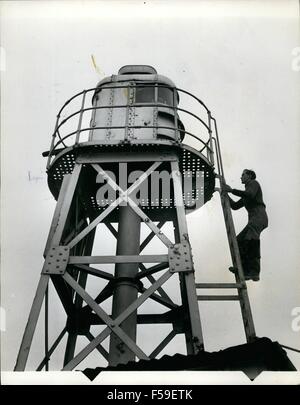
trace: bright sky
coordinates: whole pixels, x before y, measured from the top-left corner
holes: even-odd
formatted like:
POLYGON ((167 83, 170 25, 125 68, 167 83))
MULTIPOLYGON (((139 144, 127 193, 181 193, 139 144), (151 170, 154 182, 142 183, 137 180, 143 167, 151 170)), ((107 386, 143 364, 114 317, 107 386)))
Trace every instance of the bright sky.
MULTIPOLYGON (((253 315, 258 336, 266 336, 285 345, 299 348, 299 331, 292 327, 295 315, 300 313, 300 273, 299 154, 300 150, 299 81, 300 76, 299 45, 299 1, 172 1, 172 7, 168 1, 39 1, 1 1, 1 161, 2 165, 1 222, 1 315, 5 315, 1 322, 2 370, 13 369, 43 262, 42 256, 55 204, 47 185, 45 170, 46 161, 40 154, 48 149, 57 111, 72 94, 93 86, 104 77, 115 73, 125 64, 150 64, 161 74, 169 77, 177 86, 195 94, 209 106, 218 123, 227 182, 234 187, 241 188, 240 175, 243 168, 253 168, 262 187, 269 217, 269 227, 262 235, 262 274, 260 283, 248 283, 253 315)), ((229 255, 218 195, 216 193, 212 201, 188 217, 188 222, 198 282, 218 281, 227 282, 234 281, 228 271, 229 255)), ((210 352, 245 342, 238 303, 217 303, 200 304, 206 349, 210 352)), ((51 318, 56 321, 49 335, 54 339, 65 322, 53 294, 53 309, 51 318)), ((37 331, 27 369, 33 370, 40 358, 42 332, 37 331)), ((246 224, 246 212, 234 213, 237 232, 246 224)), ((181 339, 176 340, 165 351, 170 354, 180 351, 181 339)), ((300 355, 288 352, 290 358, 300 370, 300 355)), ((145 329, 140 336, 147 346, 150 331, 145 329)), ((58 356, 54 356, 53 369, 62 367, 58 356)), ((97 356, 92 366, 101 365, 97 356)))

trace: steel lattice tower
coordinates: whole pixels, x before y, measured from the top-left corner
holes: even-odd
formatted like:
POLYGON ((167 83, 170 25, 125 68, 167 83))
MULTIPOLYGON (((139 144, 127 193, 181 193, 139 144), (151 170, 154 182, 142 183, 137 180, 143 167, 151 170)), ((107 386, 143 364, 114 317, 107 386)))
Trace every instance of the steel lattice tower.
POLYGON ((15 370, 24 370, 42 305, 45 300, 45 357, 36 370, 48 369, 49 359, 64 335, 68 335, 62 370, 72 370, 94 350, 98 350, 111 366, 138 359, 156 358, 176 334, 184 334, 187 354, 196 354, 204 348, 198 304, 198 300, 239 300, 247 342, 256 337, 228 200, 225 193, 220 194, 233 264, 239 269, 234 283, 195 283, 193 259, 188 234, 186 215, 209 201, 214 193, 216 180, 220 183, 219 192, 225 182, 216 123, 209 110, 201 100, 184 90, 177 88, 171 80, 158 74, 153 67, 141 65, 128 65, 120 69, 117 75, 105 78, 95 88, 82 91, 67 101, 59 112, 49 151, 43 155, 48 156, 47 171, 49 188, 57 202, 44 254, 45 261, 19 352, 15 370), (48 308, 52 308, 48 296, 48 288, 50 279, 66 313, 66 325, 52 346, 48 347, 48 308), (171 331, 151 353, 146 353, 136 340, 137 324, 171 324, 171 331), (116 239, 116 255, 92 255, 95 240, 96 228, 103 223, 116 239), (201 288, 237 288, 237 296, 198 296, 196 290, 201 288), (179 279, 180 295, 177 302, 169 296, 164 288, 165 284, 172 276, 179 279), (153 314, 139 313, 140 306, 150 298, 160 304, 167 311, 153 314), (141 254, 153 238, 159 238, 165 247, 165 254, 141 254), (86 289, 88 276, 103 279, 104 286, 95 298, 86 289), (179 106, 179 94, 197 105, 199 115, 179 106), (178 113, 194 120, 197 135, 186 130, 178 113), (77 336, 85 336, 90 343, 75 355, 77 336), (162 229, 166 222, 173 222, 174 236, 172 240, 162 229), (91 325, 105 325, 103 331, 95 337, 90 332, 91 325), (111 313, 105 312, 100 304, 113 297, 111 313), (102 264, 115 264, 114 274, 96 267, 102 264), (141 225, 150 227, 150 234, 141 242, 141 225), (102 343, 106 338, 110 338, 109 350, 104 349, 102 343), (144 286, 146 278, 150 285, 144 286))

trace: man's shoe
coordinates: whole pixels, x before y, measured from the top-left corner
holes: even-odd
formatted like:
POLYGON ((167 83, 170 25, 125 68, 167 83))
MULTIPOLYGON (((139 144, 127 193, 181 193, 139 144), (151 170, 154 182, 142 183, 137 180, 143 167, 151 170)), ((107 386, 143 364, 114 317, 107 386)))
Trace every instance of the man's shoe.
POLYGON ((258 276, 253 276, 251 277, 252 281, 259 281, 260 279, 260 277, 258 276))

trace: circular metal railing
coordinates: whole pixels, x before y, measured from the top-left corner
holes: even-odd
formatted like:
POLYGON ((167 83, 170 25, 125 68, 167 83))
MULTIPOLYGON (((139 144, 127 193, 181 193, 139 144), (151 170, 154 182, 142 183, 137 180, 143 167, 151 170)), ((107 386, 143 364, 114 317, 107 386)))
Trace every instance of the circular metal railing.
POLYGON ((217 167, 220 175, 223 171, 216 121, 212 116, 210 111, 202 101, 191 93, 185 90, 155 82, 150 83, 136 84, 105 85, 84 90, 76 94, 66 101, 59 111, 57 117, 49 151, 44 153, 43 156, 48 156, 47 171, 51 165, 52 159, 63 149, 69 147, 75 147, 88 141, 82 138, 86 138, 87 132, 99 129, 123 129, 127 131, 130 129, 139 129, 146 128, 140 125, 104 126, 92 126, 90 124, 84 124, 84 120, 92 118, 98 109, 124 109, 128 110, 129 107, 140 108, 145 108, 162 107, 173 110, 174 114, 174 126, 148 125, 147 129, 155 129, 156 131, 160 129, 175 131, 176 137, 174 142, 180 143, 184 135, 185 143, 189 145, 189 140, 195 140, 197 145, 190 145, 194 147, 206 157, 211 165, 214 166, 214 155, 216 152, 217 160, 217 167), (173 93, 173 100, 172 104, 155 101, 153 102, 137 102, 128 100, 128 104, 112 105, 105 105, 97 106, 92 103, 94 95, 103 90, 123 88, 128 91, 139 87, 169 88, 173 93), (205 116, 201 118, 198 114, 198 111, 193 112, 186 108, 177 107, 176 97, 180 94, 186 96, 196 103, 196 109, 205 116), (192 128, 197 123, 196 132, 205 132, 201 137, 179 125, 180 121, 178 113, 186 114, 189 120, 193 120, 192 128), (89 101, 87 101, 87 96, 91 96, 89 101), (79 101, 80 108, 76 108, 79 101), (67 111, 71 106, 71 112, 67 111))

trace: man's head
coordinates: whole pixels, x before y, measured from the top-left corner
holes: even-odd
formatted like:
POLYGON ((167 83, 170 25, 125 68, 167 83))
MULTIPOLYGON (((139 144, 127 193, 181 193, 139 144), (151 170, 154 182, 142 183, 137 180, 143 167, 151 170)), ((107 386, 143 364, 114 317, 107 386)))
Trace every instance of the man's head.
POLYGON ((256 178, 256 173, 252 170, 248 169, 244 169, 242 174, 241 176, 241 180, 242 184, 246 184, 251 180, 257 179, 256 178))

